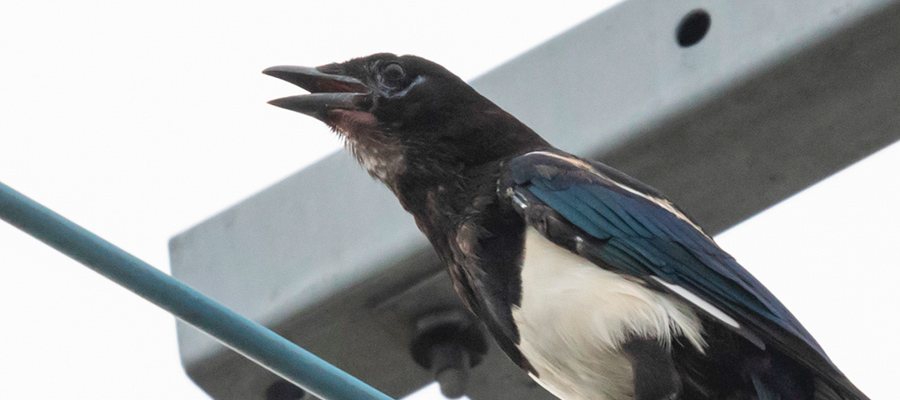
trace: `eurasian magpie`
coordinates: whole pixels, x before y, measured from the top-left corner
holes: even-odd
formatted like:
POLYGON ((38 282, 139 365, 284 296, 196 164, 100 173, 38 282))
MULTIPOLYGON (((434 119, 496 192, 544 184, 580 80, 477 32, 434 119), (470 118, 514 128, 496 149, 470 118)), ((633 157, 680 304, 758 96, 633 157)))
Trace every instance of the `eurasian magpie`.
POLYGON ((714 242, 699 225, 660 192, 604 164, 575 156, 556 148, 442 66, 419 57, 383 53, 313 68, 278 65, 263 72, 309 90, 310 94, 276 99, 269 103, 318 118, 336 131, 365 170, 391 189, 436 250, 463 302, 478 316, 508 356, 555 396, 565 400, 762 399, 801 400, 867 399, 833 364, 813 337, 771 293, 714 242))

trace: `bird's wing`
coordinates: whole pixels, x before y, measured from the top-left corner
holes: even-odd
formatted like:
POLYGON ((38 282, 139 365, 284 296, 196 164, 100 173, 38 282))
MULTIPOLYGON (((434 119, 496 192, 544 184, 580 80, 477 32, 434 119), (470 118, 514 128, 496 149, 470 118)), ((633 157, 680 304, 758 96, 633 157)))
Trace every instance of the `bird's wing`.
POLYGON ((814 339, 788 310, 758 281, 725 252, 693 221, 655 190, 603 164, 586 161, 558 151, 538 151, 519 156, 508 162, 499 188, 523 217, 549 240, 590 260, 602 268, 639 278, 655 289, 670 293, 701 310, 762 348, 772 345, 841 387, 856 390, 834 366, 814 339))

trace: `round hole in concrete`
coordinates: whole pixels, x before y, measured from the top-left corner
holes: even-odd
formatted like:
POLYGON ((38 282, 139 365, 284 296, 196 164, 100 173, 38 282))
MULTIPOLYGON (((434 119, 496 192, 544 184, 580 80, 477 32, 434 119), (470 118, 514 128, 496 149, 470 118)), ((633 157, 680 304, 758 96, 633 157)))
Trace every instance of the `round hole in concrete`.
POLYGON ((701 9, 697 9, 690 12, 683 17, 676 30, 676 39, 678 44, 682 47, 689 47, 694 45, 701 41, 705 36, 709 29, 711 24, 711 17, 707 12, 701 9))

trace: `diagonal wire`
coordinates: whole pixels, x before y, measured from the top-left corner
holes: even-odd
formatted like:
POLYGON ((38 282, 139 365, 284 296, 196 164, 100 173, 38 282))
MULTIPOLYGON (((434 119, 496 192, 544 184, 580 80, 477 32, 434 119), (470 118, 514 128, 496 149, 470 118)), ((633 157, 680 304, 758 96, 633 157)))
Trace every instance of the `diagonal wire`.
POLYGON ((331 400, 391 400, 393 399, 338 368, 328 363, 256 322, 247 319, 184 284, 5 185, 0 182, 0 218, 171 313, 182 320, 198 328, 244 356, 320 398, 331 400))

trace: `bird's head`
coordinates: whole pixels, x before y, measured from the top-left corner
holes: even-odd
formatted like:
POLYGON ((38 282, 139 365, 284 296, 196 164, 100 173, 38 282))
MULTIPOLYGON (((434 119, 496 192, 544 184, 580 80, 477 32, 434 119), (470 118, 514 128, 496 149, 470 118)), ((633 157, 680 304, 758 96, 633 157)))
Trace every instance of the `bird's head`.
POLYGON ((346 140, 347 146, 369 173, 390 185, 414 166, 417 173, 440 173, 513 155, 524 141, 530 144, 543 141, 521 123, 478 93, 461 79, 438 64, 416 56, 380 53, 340 63, 329 64, 318 67, 277 66, 266 69, 264 73, 287 81, 307 90, 310 94, 286 97, 270 101, 273 105, 312 116, 326 123, 346 140))

